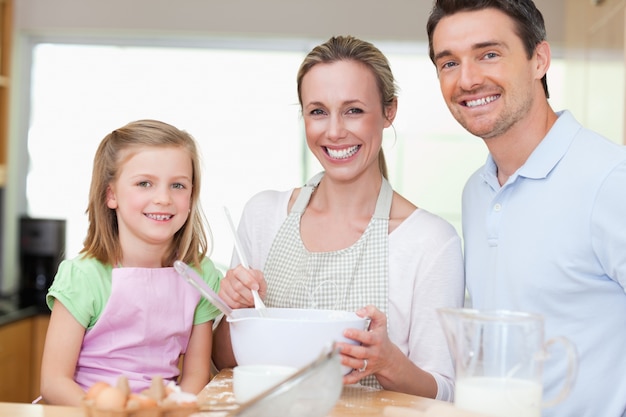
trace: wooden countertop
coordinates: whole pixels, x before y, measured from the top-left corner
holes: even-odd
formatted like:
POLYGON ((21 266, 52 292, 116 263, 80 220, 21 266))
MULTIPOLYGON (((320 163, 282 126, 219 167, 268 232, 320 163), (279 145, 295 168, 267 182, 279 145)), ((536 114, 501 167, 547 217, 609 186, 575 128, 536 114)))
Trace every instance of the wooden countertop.
MULTIPOLYGON (((486 417, 481 415, 458 409, 449 403, 437 400, 384 390, 378 390, 358 385, 344 386, 340 399, 327 417, 480 417, 486 417)), ((227 369, 220 372, 203 390, 199 395, 199 402, 204 405, 203 410, 215 410, 205 415, 224 417, 228 415, 228 411, 236 409, 237 405, 234 399, 232 384, 232 369, 227 369)))
MULTIPOLYGON (((383 390, 378 390, 358 385, 344 387, 341 397, 328 417, 361 416, 383 416, 383 409, 387 406, 409 407, 418 410, 425 410, 431 406, 442 402, 436 400, 383 390)), ((223 415, 227 415, 226 409, 235 409, 237 405, 234 399, 232 385, 232 369, 227 369, 220 372, 203 390, 199 395, 199 402, 205 405, 204 409, 223 410, 223 415)))
MULTIPOLYGON (((476 414, 463 411, 456 408, 448 403, 431 399, 383 390, 376 390, 358 385, 344 387, 341 397, 328 417, 468 417, 482 417, 476 414)), ((237 409, 232 390, 232 370, 228 369, 221 372, 203 389, 198 398, 202 411, 191 416, 197 417, 226 417, 229 412, 237 409)), ((84 408, 20 403, 0 403, 0 417, 87 417, 84 408)))
POLYGON ((0 402, 0 416, 3 417, 86 417, 85 413, 83 409, 79 407, 71 407, 46 405, 23 403, 12 403, 0 402))

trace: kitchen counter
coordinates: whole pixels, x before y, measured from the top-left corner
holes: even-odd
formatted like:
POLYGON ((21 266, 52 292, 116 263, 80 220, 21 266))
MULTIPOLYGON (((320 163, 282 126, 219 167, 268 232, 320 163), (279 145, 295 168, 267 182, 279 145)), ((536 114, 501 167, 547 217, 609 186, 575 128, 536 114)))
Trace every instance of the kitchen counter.
POLYGON ((22 319, 33 317, 41 314, 45 314, 49 315, 50 313, 49 309, 42 307, 36 306, 20 307, 16 297, 8 297, 4 296, 0 298, 0 326, 21 320, 22 319))
MULTIPOLYGON (((431 406, 444 402, 427 398, 383 390, 377 390, 359 385, 344 386, 341 397, 328 417, 363 416, 383 416, 383 409, 387 406, 408 407, 423 411, 431 406)), ((215 376, 199 395, 199 403, 205 404, 204 409, 224 410, 235 409, 237 405, 234 399, 232 384, 232 369, 225 369, 215 376)), ((221 415, 225 416, 227 413, 223 411, 221 415)))
MULTIPOLYGON (((328 417, 469 417, 481 417, 481 416, 458 409, 448 403, 427 398, 383 390, 377 390, 357 385, 344 387, 341 397, 328 417)), ((237 406, 232 391, 232 370, 228 369, 219 373, 202 391, 198 396, 202 411, 191 415, 195 417, 226 417, 230 411, 235 410, 237 406)), ((86 417, 85 409, 79 407, 69 407, 33 404, 0 403, 0 417, 86 417)))
POLYGON ((12 403, 0 402, 0 417, 87 417, 83 409, 79 407, 71 407, 46 405, 23 403, 12 403))
POLYGON ((43 313, 40 309, 34 306, 29 307, 9 309, 11 310, 0 309, 0 326, 8 324, 24 319, 36 316, 43 313))

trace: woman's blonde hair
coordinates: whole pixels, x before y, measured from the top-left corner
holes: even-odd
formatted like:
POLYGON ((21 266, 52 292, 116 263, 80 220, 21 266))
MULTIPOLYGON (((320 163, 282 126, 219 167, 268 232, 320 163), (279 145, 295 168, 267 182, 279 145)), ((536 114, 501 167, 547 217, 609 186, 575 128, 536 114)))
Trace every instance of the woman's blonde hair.
MULTIPOLYGON (((376 80, 381 99, 383 114, 387 118, 385 110, 397 100, 397 86, 387 58, 377 47, 370 43, 351 36, 334 36, 324 43, 313 48, 308 54, 300 66, 297 76, 297 89, 299 102, 302 107, 301 86, 304 76, 316 65, 322 63, 331 63, 344 60, 350 60, 361 63, 370 69, 376 80)), ((379 152, 379 167, 383 176, 388 177, 386 162, 382 147, 379 152)))
POLYGON ((199 268, 202 260, 210 250, 204 225, 208 228, 199 200, 201 177, 200 157, 195 141, 190 134, 164 122, 153 120, 139 120, 130 123, 106 135, 98 147, 94 159, 87 214, 89 223, 88 232, 81 252, 106 264, 116 265, 122 258, 122 250, 120 242, 116 211, 107 207, 107 190, 110 184, 117 179, 121 166, 134 154, 133 150, 140 151, 141 147, 181 148, 187 151, 192 163, 192 182, 190 212, 187 221, 174 235, 170 249, 162 260, 162 266, 172 266, 175 259, 180 259, 199 268))

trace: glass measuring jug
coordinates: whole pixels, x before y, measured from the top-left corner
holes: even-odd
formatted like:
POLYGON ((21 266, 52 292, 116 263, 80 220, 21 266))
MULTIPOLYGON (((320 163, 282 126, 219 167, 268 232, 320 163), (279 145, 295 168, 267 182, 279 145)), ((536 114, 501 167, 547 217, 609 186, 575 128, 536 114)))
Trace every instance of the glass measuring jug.
POLYGON ((455 398, 454 402, 457 407, 498 417, 541 417, 541 408, 561 402, 567 395, 574 381, 577 367, 577 361, 574 347, 566 338, 558 337, 544 342, 544 324, 542 316, 528 313, 501 310, 483 311, 468 309, 459 309, 446 308, 437 310, 439 315, 448 344, 456 364, 455 398), (542 366, 547 357, 547 350, 554 342, 563 344, 567 353, 567 370, 563 378, 563 385, 559 394, 548 402, 542 402, 542 366))

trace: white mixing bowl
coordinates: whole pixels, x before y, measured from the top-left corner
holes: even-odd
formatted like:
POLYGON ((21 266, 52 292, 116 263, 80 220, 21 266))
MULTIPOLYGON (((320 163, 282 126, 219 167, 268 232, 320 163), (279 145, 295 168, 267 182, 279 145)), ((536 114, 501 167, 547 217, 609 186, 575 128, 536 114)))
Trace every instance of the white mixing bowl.
MULTIPOLYGON (((370 319, 358 317, 355 313, 346 311, 284 308, 266 308, 261 316, 255 308, 234 310, 232 317, 226 318, 230 325, 231 340, 234 354, 239 365, 279 365, 300 368, 307 365, 319 357, 320 353, 332 346, 333 342, 357 343, 343 336, 344 330, 349 328, 366 329, 370 319)), ((350 372, 351 368, 343 367, 344 374, 350 372)))

